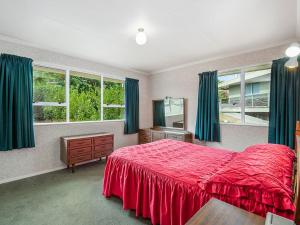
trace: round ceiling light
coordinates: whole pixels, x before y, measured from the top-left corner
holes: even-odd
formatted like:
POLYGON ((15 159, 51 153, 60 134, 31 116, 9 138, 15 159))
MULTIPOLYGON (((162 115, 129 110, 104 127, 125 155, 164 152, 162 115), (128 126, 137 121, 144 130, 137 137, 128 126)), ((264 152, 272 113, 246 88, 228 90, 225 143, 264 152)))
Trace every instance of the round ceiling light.
POLYGON ((298 67, 298 63, 297 56, 293 57, 291 57, 285 64, 285 66, 291 69, 297 68, 298 67))
POLYGON ((300 45, 298 43, 294 43, 292 44, 287 48, 285 52, 286 56, 291 57, 295 57, 299 55, 300 53, 300 45))
POLYGON ((139 45, 144 45, 147 41, 147 37, 145 33, 143 28, 139 28, 138 31, 138 33, 136 35, 136 43, 139 45))

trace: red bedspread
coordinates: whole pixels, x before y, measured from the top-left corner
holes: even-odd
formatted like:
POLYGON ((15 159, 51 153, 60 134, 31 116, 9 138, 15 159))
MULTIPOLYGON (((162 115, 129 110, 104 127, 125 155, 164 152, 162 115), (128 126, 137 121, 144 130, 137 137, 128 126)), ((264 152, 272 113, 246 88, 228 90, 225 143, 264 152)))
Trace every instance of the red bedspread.
MULTIPOLYGON (((278 160, 272 161, 272 165, 267 167, 268 169, 275 165, 283 167, 280 176, 276 169, 272 172, 273 178, 267 177, 270 180, 274 178, 280 177, 279 181, 272 184, 280 186, 275 188, 271 187, 265 188, 265 185, 269 182, 261 183, 259 187, 254 182, 253 193, 257 190, 264 190, 266 191, 248 195, 248 189, 244 189, 248 184, 249 180, 243 178, 235 180, 227 180, 236 176, 235 171, 240 174, 245 172, 239 173, 238 165, 244 167, 247 160, 245 155, 245 160, 243 163, 236 159, 245 153, 235 153, 231 151, 218 149, 171 140, 162 140, 146 144, 122 148, 114 152, 109 158, 105 170, 103 189, 103 194, 107 197, 114 195, 120 197, 123 201, 123 205, 124 209, 136 209, 136 216, 142 216, 146 218, 150 218, 153 224, 170 225, 182 225, 212 197, 216 197, 220 199, 241 207, 261 215, 265 215, 267 209, 285 216, 291 218, 294 210, 291 200, 292 193, 288 187, 291 183, 291 172, 288 168, 290 167, 289 163, 293 160, 293 154, 282 152, 282 146, 278 145, 273 149, 277 150, 285 161, 278 160), (237 181, 241 181, 237 186, 233 183, 237 181), (246 181, 245 186, 241 180, 246 181), (291 157, 285 157, 282 155, 288 155, 291 157), (279 204, 273 204, 274 200, 279 204), (263 195, 263 199, 258 197, 263 195), (283 199, 285 203, 280 203, 283 199)), ((257 170, 252 175, 262 172, 257 170)), ((256 163, 250 162, 254 168, 256 163)), ((268 163, 271 162, 267 160, 261 163, 268 163)), ((251 149, 246 151, 251 155, 251 149)), ((264 158, 263 153, 260 157, 264 158)))
POLYGON ((288 218, 293 219, 295 210, 292 199, 293 198, 292 181, 294 154, 288 147, 282 145, 270 144, 263 144, 250 146, 245 151, 236 155, 236 156, 232 161, 213 175, 205 185, 205 191, 212 194, 216 197, 227 202, 263 216, 268 212, 272 212, 288 218))

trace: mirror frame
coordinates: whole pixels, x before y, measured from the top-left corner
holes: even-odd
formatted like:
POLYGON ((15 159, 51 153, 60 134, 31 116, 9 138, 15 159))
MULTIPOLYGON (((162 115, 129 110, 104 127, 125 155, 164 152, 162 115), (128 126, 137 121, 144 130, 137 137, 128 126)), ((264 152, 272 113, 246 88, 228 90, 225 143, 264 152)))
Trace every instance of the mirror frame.
POLYGON ((187 100, 185 98, 179 97, 171 97, 167 96, 166 98, 161 99, 156 99, 152 100, 152 124, 153 128, 170 129, 174 130, 178 130, 182 131, 183 130, 187 130, 186 117, 187 119, 187 113, 186 108, 187 110, 186 104, 187 106, 187 100), (176 99, 183 99, 183 119, 184 125, 183 123, 183 128, 170 127, 154 126, 154 102, 156 101, 165 100, 167 98, 176 99))

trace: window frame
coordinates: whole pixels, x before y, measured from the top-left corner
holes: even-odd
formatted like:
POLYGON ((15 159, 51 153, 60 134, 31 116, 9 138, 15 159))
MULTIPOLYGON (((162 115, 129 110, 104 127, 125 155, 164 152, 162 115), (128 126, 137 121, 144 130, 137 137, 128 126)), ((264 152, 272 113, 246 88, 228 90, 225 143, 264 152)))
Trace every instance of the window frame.
MULTIPOLYGON (((39 65, 41 64, 35 65, 34 63, 33 68, 34 71, 34 67, 38 67, 53 70, 57 70, 62 72, 63 74, 64 72, 65 82, 65 102, 59 103, 61 102, 33 102, 32 106, 40 106, 57 107, 66 107, 66 113, 68 109, 67 98, 67 88, 66 83, 67 75, 66 70, 60 68, 56 68, 44 65, 39 65)), ((42 123, 44 122, 36 123, 34 121, 34 125, 37 124, 45 124, 60 123, 64 123, 66 122, 62 122, 54 121, 56 122, 52 122, 42 123)), ((33 119, 34 117, 34 109, 33 111, 33 119)), ((65 117, 65 118, 67 122, 67 117, 65 117)))
MULTIPOLYGON (((246 95, 246 82, 245 78, 247 71, 247 69, 255 67, 259 67, 268 66, 271 70, 271 62, 265 62, 267 63, 262 63, 234 68, 218 71, 218 77, 226 74, 232 71, 240 71, 240 97, 241 117, 241 122, 239 123, 232 123, 220 122, 220 124, 225 125, 247 126, 267 127, 269 127, 269 125, 267 124, 259 124, 247 123, 245 119, 245 112, 246 104, 245 100, 247 96, 246 95)), ((220 106, 219 108, 219 114, 220 112, 220 106)))
MULTIPOLYGON (((104 83, 105 78, 121 81, 121 82, 124 87, 124 91, 125 89, 125 79, 123 80, 113 78, 105 76, 102 76, 101 83, 101 115, 101 120, 104 121, 112 121, 110 120, 104 120, 104 108, 124 108, 125 110, 125 91, 124 94, 124 105, 118 104, 104 104, 103 100, 104 98, 104 92, 105 88, 104 83)), ((123 119, 116 119, 119 120, 125 121, 125 118, 123 119)), ((109 81, 112 82, 114 81, 109 81)), ((125 117, 125 115, 123 116, 125 117)))
MULTIPOLYGON (((67 67, 56 65, 39 62, 34 62, 32 67, 43 67, 45 68, 61 70, 65 72, 65 103, 51 102, 33 102, 32 105, 35 106, 59 106, 66 107, 66 121, 62 122, 46 122, 48 123, 38 122, 34 121, 34 125, 44 125, 67 124, 74 124, 89 123, 108 122, 112 122, 125 121, 125 119, 104 120, 103 115, 103 108, 107 107, 108 108, 116 107, 125 108, 125 105, 109 105, 103 104, 103 100, 104 88, 103 89, 104 79, 107 78, 112 79, 120 81, 125 85, 125 78, 120 76, 90 71, 79 69, 80 68, 67 67), (101 85, 100 104, 101 112, 100 116, 100 120, 88 121, 70 121, 70 81, 71 71, 80 73, 93 75, 99 77, 100 85, 101 85)), ((124 96, 125 99, 125 93, 124 96)))

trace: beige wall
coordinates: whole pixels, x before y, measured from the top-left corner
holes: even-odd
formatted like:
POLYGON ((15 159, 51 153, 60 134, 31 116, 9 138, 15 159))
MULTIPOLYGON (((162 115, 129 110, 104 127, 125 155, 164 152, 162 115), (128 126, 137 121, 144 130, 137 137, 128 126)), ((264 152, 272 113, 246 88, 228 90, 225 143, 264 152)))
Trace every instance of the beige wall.
MULTIPOLYGON (((194 133, 195 125, 197 103, 198 83, 198 74, 205 71, 214 70, 219 70, 219 71, 270 62, 275 59, 282 57, 286 46, 277 47, 239 55, 216 60, 200 63, 171 70, 152 75, 150 78, 151 96, 152 99, 160 99, 167 96, 178 97, 178 98, 182 97, 187 99, 187 129, 194 133)), ((220 144, 216 143, 207 143, 207 145, 232 149, 238 151, 243 150, 246 146, 257 143, 263 143, 267 142, 267 134, 268 130, 267 127, 259 126, 250 126, 221 124, 221 131, 222 141, 220 144)))
MULTIPOLYGON (((84 70, 113 75, 119 77, 127 77, 136 78, 140 80, 140 124, 141 128, 152 126, 152 99, 160 99, 166 96, 179 97, 183 97, 187 99, 187 124, 188 130, 194 133, 197 101, 198 83, 198 73, 209 70, 224 70, 244 66, 270 62, 272 60, 283 56, 285 46, 279 47, 212 61, 204 63, 200 63, 190 66, 176 69, 149 76, 112 67, 52 52, 3 41, 0 41, 0 52, 13 54, 30 57, 39 62, 84 70)), ((69 135, 99 132, 104 131, 113 132, 115 135, 115 148, 136 144, 137 142, 137 135, 123 135, 124 124, 123 121, 101 122, 44 125, 35 125, 36 148, 17 150, 5 152, 0 152, 0 183, 6 182, 63 168, 65 166, 60 162, 59 143, 59 137, 69 135)), ((222 144, 208 143, 208 145, 222 147, 240 151, 246 146, 256 143, 262 143, 267 141, 267 127, 253 126, 229 125, 221 125, 222 144)))
MULTIPOLYGON (((95 122, 68 124, 44 125, 34 125, 35 133, 36 147, 31 149, 24 149, 5 152, 0 152, 0 183, 2 183, 21 178, 63 168, 64 164, 60 160, 59 137, 63 136, 99 132, 106 131, 115 133, 115 148, 130 145, 137 144, 137 135, 123 135, 124 125, 124 121, 115 121, 113 122, 95 122)), ((6 53, 29 57, 36 61, 46 63, 50 65, 75 68, 86 71, 90 71, 120 77, 120 78, 129 77, 139 79, 140 99, 140 127, 150 127, 152 123, 150 113, 149 105, 151 105, 151 101, 148 95, 149 91, 149 77, 142 74, 132 72, 80 59, 35 48, 27 47, 19 44, 15 44, 3 41, 0 41, 0 53, 6 53)))

